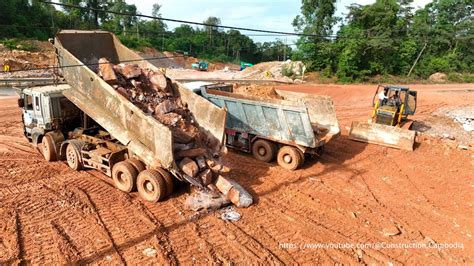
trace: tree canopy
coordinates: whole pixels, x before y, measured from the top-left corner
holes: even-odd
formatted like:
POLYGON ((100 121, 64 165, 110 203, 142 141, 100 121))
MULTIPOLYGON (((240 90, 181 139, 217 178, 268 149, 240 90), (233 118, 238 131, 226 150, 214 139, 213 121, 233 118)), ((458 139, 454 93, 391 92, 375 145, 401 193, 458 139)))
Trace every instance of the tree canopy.
MULTIPOLYGON (((296 16, 292 23, 296 32, 306 35, 297 40, 295 49, 278 39, 271 42, 256 43, 248 36, 237 30, 224 30, 218 27, 221 23, 221 19, 217 17, 210 17, 203 21, 205 25, 197 27, 184 24, 170 30, 164 22, 158 19, 143 19, 139 17, 137 7, 122 0, 60 0, 61 3, 78 5, 86 9, 70 8, 66 7, 59 10, 38 0, 0 0, 0 39, 13 38, 32 38, 44 40, 53 36, 58 29, 104 29, 116 33, 126 45, 136 48, 143 46, 152 46, 159 50, 177 51, 208 59, 229 62, 244 61, 254 63, 265 61, 293 59, 305 61, 310 70, 320 71, 327 76, 336 75, 342 82, 361 81, 373 75, 407 75, 416 61, 418 61, 411 74, 420 77, 426 77, 435 72, 473 72, 474 64, 473 0, 434 0, 423 8, 416 10, 412 7, 414 0, 377 0, 371 5, 351 4, 346 18, 336 18, 336 0, 302 0, 300 15, 296 16), (132 15, 126 16, 96 10, 109 10, 132 15)), ((161 17, 160 11, 161 5, 155 3, 152 7, 152 16, 161 17)))
POLYGON ((306 60, 313 70, 324 70, 329 74, 335 74, 343 81, 361 80, 368 76, 380 74, 407 75, 419 54, 420 58, 417 66, 414 70, 414 74, 422 77, 426 77, 435 72, 472 72, 474 65, 473 32, 472 1, 468 0, 435 0, 424 7, 415 11, 412 6, 412 0, 376 0, 374 4, 364 5, 352 4, 347 15, 335 36, 331 36, 333 25, 339 19, 334 17, 334 11, 335 1, 327 0, 302 0, 302 15, 295 18, 294 25, 296 30, 303 33, 319 34, 319 37, 301 37, 298 42, 298 52, 294 53, 294 57, 306 60))

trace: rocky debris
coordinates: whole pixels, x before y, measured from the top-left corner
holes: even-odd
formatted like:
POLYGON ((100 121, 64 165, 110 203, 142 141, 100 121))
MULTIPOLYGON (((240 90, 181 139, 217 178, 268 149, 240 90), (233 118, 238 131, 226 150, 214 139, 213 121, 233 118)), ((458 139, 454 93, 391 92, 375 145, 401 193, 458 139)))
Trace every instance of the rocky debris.
POLYGON ((401 232, 397 226, 393 224, 389 224, 387 227, 383 228, 382 233, 385 236, 395 236, 401 234, 401 232))
POLYGON ((213 179, 213 174, 211 170, 210 169, 206 169, 199 173, 199 178, 204 185, 210 185, 213 179))
POLYGON ((206 154, 206 149, 202 148, 193 148, 191 149, 187 149, 178 151, 175 155, 175 157, 179 158, 188 157, 197 157, 206 154))
POLYGON ((452 118, 454 122, 459 123, 465 131, 470 132, 474 131, 474 106, 465 106, 454 109, 455 110, 450 110, 445 113, 446 116, 452 118))
POLYGON ((466 147, 469 151, 474 145, 474 105, 462 105, 464 106, 448 107, 442 107, 433 112, 431 116, 426 118, 422 121, 418 120, 413 123, 413 129, 417 131, 420 136, 422 141, 438 143, 439 139, 443 145, 454 149, 458 147, 461 151, 462 149, 457 146, 466 147))
POLYGON ((455 137, 447 133, 443 133, 442 137, 446 139, 453 140, 455 140, 455 137))
POLYGON ((447 81, 447 75, 443 73, 437 72, 429 76, 428 80, 432 82, 438 83, 442 83, 447 81))
POLYGON ((198 156, 197 158, 196 156, 196 161, 198 165, 201 170, 204 169, 208 168, 207 167, 207 164, 206 159, 202 156, 198 156))
POLYGON ((226 207, 224 210, 223 208, 220 218, 225 221, 230 221, 234 222, 240 220, 241 218, 241 214, 236 211, 235 210, 233 207, 226 207))
MULTIPOLYGON (((119 73, 124 77, 127 79, 130 79, 139 77, 142 73, 141 68, 136 64, 125 64, 121 63, 123 64, 114 65, 113 67, 115 71, 119 73)), ((106 58, 102 58, 98 61, 104 60, 106 58)))
POLYGON ((146 113, 152 116, 162 124, 170 128, 173 136, 173 149, 177 165, 183 178, 196 187, 202 190, 207 196, 198 195, 190 200, 190 209, 208 208, 220 206, 230 200, 239 207, 248 207, 252 202, 252 197, 238 184, 224 178, 220 174, 227 173, 231 170, 222 164, 219 159, 220 155, 219 150, 221 144, 217 139, 198 126, 187 106, 174 92, 173 83, 162 73, 147 69, 142 69, 136 64, 127 64, 111 65, 106 58, 101 58, 99 66, 97 70, 104 80, 110 84, 123 96, 146 113), (224 194, 223 198, 219 191, 224 194))
POLYGON ((159 115, 163 115, 174 111, 175 109, 175 105, 173 105, 172 101, 168 100, 165 100, 156 106, 155 110, 155 114, 159 115))
POLYGON ((99 73, 98 73, 104 80, 105 81, 110 84, 116 84, 118 81, 117 77, 114 71, 113 65, 106 59, 105 58, 101 58, 98 62, 99 62, 99 73))
POLYGON ((458 144, 458 149, 463 150, 467 150, 470 148, 466 145, 464 145, 460 144, 459 146, 458 144))
POLYGON ((195 177, 199 171, 199 168, 195 161, 187 157, 186 157, 179 163, 179 167, 183 172, 185 174, 192 177, 195 177))
POLYGON ((150 257, 156 257, 157 253, 157 252, 154 248, 150 247, 148 248, 147 248, 142 252, 145 256, 150 257))
POLYGON ((253 199, 251 195, 244 189, 240 185, 233 181, 225 178, 223 176, 219 175, 215 181, 215 185, 226 197, 228 199, 234 204, 238 207, 248 207, 253 203, 253 199))
POLYGON ((198 211, 204 209, 209 209, 216 210, 230 203, 230 200, 220 194, 216 193, 205 193, 201 191, 195 191, 186 199, 185 204, 185 208, 194 211, 198 211))

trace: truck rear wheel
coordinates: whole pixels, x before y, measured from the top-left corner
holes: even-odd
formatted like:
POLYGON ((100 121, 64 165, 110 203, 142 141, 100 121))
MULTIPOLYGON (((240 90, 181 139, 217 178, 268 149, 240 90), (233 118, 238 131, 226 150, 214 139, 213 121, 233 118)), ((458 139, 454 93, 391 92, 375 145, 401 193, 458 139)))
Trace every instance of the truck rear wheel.
POLYGON ((174 187, 173 178, 166 170, 159 168, 155 170, 158 171, 161 175, 166 185, 166 196, 168 196, 172 194, 174 187))
POLYGON ((137 178, 138 172, 134 166, 130 163, 126 161, 122 161, 114 165, 112 169, 112 176, 115 186, 120 190, 125 192, 129 192, 134 191, 137 178))
POLYGON ((270 162, 274 159, 276 152, 277 149, 275 145, 271 142, 266 140, 260 139, 255 141, 252 145, 252 153, 254 157, 258 160, 266 162, 270 162))
POLYGON ((73 144, 68 144, 66 150, 66 160, 70 168, 75 169, 73 170, 78 170, 82 169, 82 165, 80 161, 79 152, 73 144))
POLYGON ((166 184, 164 180, 159 172, 151 169, 143 170, 138 176, 137 181, 137 188, 140 196, 143 199, 150 202, 156 202, 162 199, 166 196, 166 184))
POLYGON ((42 147, 42 153, 46 161, 50 162, 51 161, 56 161, 57 159, 56 153, 53 140, 52 139, 50 136, 47 135, 42 138, 42 143, 41 141, 42 147))
POLYGON ((302 159, 300 154, 297 148, 289 146, 284 146, 280 148, 280 149, 277 156, 277 161, 280 166, 286 169, 291 170, 295 170, 300 166, 302 159))
POLYGON ((301 159, 298 167, 300 167, 304 165, 305 161, 305 153, 304 153, 299 149, 296 150, 300 153, 299 154, 301 159))
POLYGON ((137 173, 139 173, 147 168, 145 167, 144 163, 137 159, 133 158, 130 159, 128 159, 127 162, 129 162, 137 171, 137 173))

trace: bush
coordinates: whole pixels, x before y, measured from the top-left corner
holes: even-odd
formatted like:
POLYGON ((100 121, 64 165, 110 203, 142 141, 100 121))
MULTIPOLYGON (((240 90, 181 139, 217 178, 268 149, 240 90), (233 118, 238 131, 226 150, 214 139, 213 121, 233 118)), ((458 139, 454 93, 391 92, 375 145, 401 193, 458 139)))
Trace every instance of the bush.
POLYGON ((293 63, 289 63, 291 64, 286 64, 282 65, 282 75, 288 77, 292 78, 295 74, 293 68, 293 63))
POLYGON ((460 73, 456 73, 450 72, 452 73, 448 73, 447 78, 450 82, 464 82, 463 75, 459 74, 460 73))
POLYGON ((30 43, 16 39, 7 39, 0 41, 4 46, 11 50, 17 49, 15 50, 34 51, 38 49, 38 47, 37 46, 31 43, 30 43))

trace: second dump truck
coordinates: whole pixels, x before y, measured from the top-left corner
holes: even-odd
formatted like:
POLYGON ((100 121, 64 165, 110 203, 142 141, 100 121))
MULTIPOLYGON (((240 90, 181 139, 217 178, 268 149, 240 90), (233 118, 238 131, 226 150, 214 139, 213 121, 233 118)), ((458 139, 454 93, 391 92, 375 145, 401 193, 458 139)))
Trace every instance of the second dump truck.
POLYGON ((199 94, 214 104, 227 110, 226 133, 226 146, 251 153, 256 159, 267 162, 273 161, 275 157, 280 166, 289 170, 294 170, 303 165, 306 156, 321 155, 325 144, 340 134, 340 130, 331 97, 280 90, 275 91, 280 99, 272 99, 249 96, 232 93, 232 86, 218 85, 201 86, 199 94))

